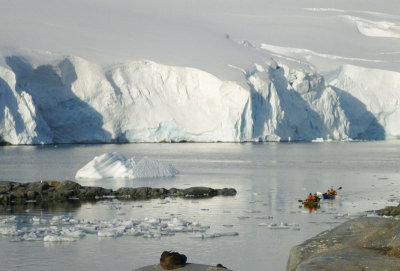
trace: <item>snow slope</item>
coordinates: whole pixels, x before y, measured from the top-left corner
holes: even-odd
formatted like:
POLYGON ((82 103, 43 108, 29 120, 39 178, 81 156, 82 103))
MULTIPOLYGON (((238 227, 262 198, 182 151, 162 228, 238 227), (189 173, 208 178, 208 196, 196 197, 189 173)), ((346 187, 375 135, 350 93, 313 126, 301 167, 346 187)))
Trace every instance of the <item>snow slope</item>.
POLYGON ((254 0, 246 4, 241 1, 187 1, 183 0, 159 1, 86 0, 25 2, 1 0, 0 21, 0 43, 0 140, 15 144, 103 142, 144 142, 197 141, 201 142, 240 141, 341 140, 398 138, 400 132, 399 113, 400 41, 399 37, 400 3, 394 0, 346 1, 268 1, 254 0))

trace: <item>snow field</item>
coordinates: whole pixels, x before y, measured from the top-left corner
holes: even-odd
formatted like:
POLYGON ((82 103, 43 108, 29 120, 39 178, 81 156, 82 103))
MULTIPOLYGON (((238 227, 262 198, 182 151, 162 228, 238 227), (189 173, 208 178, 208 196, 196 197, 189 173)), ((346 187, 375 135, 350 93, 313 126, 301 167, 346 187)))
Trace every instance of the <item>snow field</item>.
POLYGON ((0 140, 15 144, 149 142, 178 142, 185 141, 208 142, 277 141, 371 140, 399 137, 397 84, 400 67, 400 6, 397 0, 380 1, 376 0, 351 2, 343 0, 319 2, 308 0, 262 1, 254 0, 247 6, 241 1, 195 1, 189 4, 183 0, 156 3, 141 0, 132 2, 99 0, 93 5, 75 0, 64 3, 44 0, 39 3, 4 2, 0 11, 0 25, 9 26, 0 29, 3 40, 0 44, 0 140))

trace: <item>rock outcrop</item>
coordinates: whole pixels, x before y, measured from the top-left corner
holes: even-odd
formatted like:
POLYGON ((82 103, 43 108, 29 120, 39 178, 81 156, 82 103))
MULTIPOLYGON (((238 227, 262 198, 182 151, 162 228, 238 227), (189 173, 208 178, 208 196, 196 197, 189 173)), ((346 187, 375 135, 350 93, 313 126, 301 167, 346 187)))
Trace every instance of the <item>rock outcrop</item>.
POLYGON ((383 209, 376 211, 377 214, 383 216, 396 216, 400 215, 400 204, 397 206, 388 206, 383 209))
POLYGON ((330 271, 339 270, 343 271, 370 270, 375 270, 398 271, 400 266, 400 221, 393 218, 383 218, 372 217, 368 218, 360 218, 348 221, 331 230, 323 232, 299 245, 292 248, 287 265, 287 271, 313 271, 321 270, 330 271))
POLYGON ((207 198, 219 195, 228 196, 233 196, 237 194, 236 190, 232 188, 214 189, 206 187, 193 187, 185 189, 170 188, 172 189, 146 187, 132 188, 121 188, 115 191, 101 187, 83 186, 75 182, 69 181, 43 181, 28 183, 21 183, 4 181, 0 183, 0 204, 6 205, 13 204, 23 204, 27 202, 59 202, 71 200, 82 201, 99 200, 109 198, 114 198, 130 200, 142 200, 158 198, 172 197, 195 198, 207 198))

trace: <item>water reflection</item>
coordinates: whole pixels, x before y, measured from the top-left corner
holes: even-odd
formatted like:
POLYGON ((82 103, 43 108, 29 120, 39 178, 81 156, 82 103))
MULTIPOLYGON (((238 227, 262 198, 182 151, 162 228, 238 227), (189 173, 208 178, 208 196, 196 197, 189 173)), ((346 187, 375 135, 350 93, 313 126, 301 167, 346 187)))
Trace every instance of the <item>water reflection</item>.
POLYGON ((60 203, 56 203, 52 202, 50 203, 46 202, 42 202, 38 203, 29 202, 25 204, 13 204, 6 206, 0 204, 0 215, 21 215, 21 214, 25 215, 28 213, 36 214, 39 213, 48 213, 52 214, 63 213, 67 213, 76 212, 83 204, 79 201, 67 201, 60 203))

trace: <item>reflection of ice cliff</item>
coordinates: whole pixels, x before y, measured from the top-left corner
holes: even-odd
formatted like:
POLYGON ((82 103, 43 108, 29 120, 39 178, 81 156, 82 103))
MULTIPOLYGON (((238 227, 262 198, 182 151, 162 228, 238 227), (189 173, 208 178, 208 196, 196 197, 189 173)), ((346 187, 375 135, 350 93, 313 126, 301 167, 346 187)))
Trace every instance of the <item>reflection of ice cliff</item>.
POLYGON ((142 158, 137 164, 132 157, 128 159, 119 153, 114 152, 112 153, 106 153, 96 157, 79 170, 76 174, 76 179, 83 178, 93 179, 110 178, 144 178, 165 177, 174 176, 180 172, 172 165, 163 163, 154 159, 146 157, 142 158))
POLYGON ((139 61, 113 67, 106 70, 81 58, 69 57, 54 65, 33 67, 19 58, 11 57, 7 59, 7 67, 0 67, 0 140, 16 144, 95 142, 149 142, 172 141, 277 141, 295 140, 310 141, 319 138, 337 140, 360 139, 382 139, 400 136, 400 128, 398 124, 399 106, 400 73, 370 69, 347 65, 326 79, 316 72, 294 69, 274 63, 262 66, 258 65, 245 73, 248 86, 244 87, 234 82, 222 81, 210 74, 196 69, 161 65, 150 61, 139 61))

